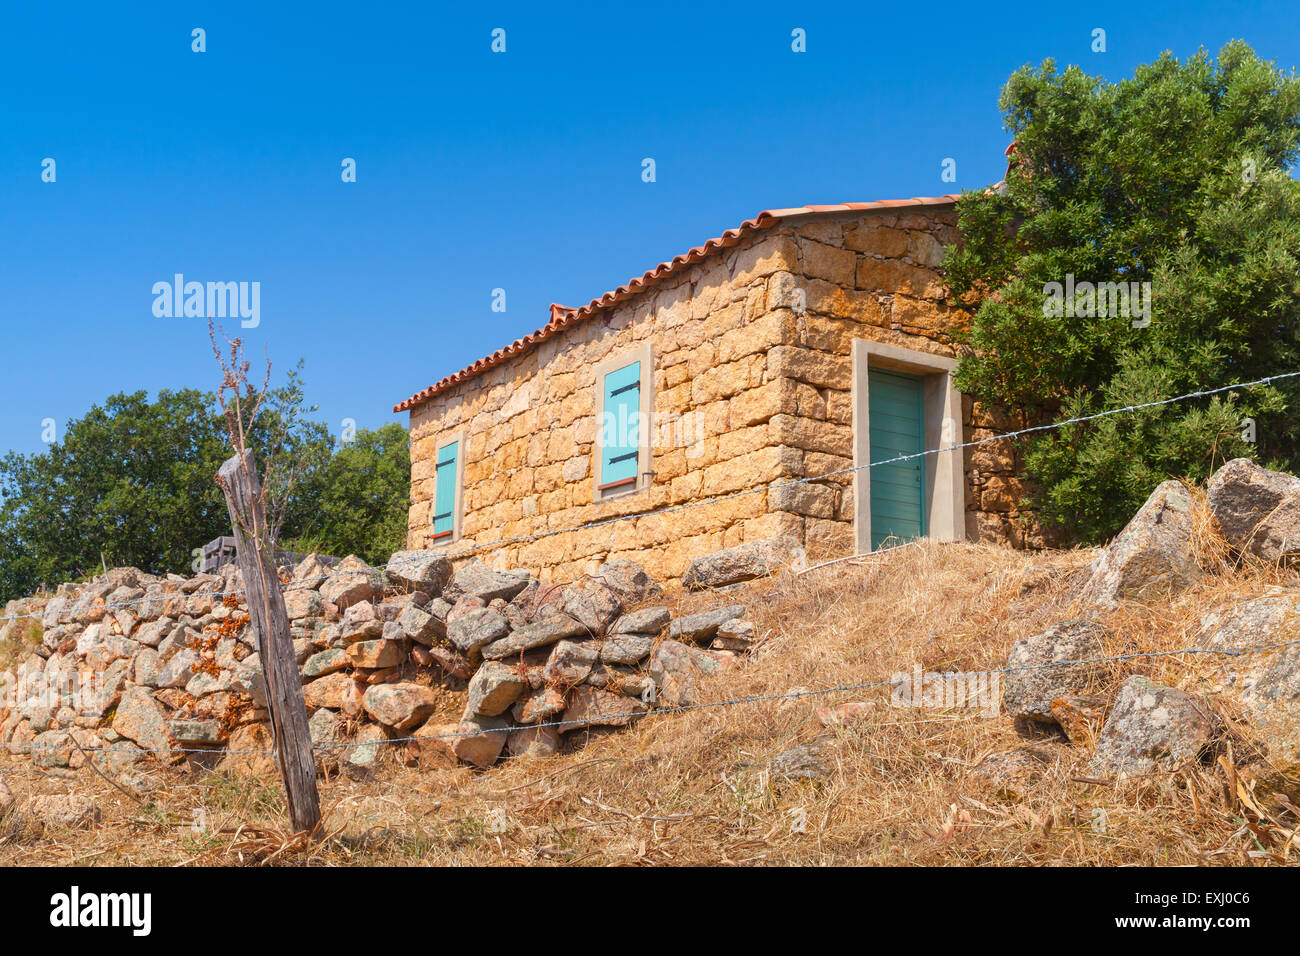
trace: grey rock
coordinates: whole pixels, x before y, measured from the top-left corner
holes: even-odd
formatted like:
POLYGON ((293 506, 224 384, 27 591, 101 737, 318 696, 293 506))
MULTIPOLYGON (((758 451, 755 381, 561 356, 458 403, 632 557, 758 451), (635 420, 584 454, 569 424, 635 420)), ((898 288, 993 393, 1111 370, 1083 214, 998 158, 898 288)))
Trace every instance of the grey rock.
POLYGON ((173 719, 169 726, 171 737, 182 746, 210 746, 220 743, 221 737, 221 725, 218 720, 173 719))
POLYGON ((517 655, 531 649, 546 646, 562 639, 588 635, 586 626, 563 614, 543 618, 483 647, 482 656, 486 659, 501 659, 517 655))
POLYGON ((1196 761, 1213 748, 1215 740, 1220 731, 1219 721, 1205 704, 1182 691, 1156 684, 1141 676, 1132 676, 1124 683, 1098 739, 1095 755, 1088 769, 1093 774, 1137 775, 1176 770, 1196 761))
POLYGON ((199 663, 198 654, 188 648, 180 649, 173 657, 166 661, 157 675, 155 684, 159 689, 170 688, 184 688, 192 678, 199 663))
POLYGON ((345 757, 342 762, 342 768, 345 775, 352 779, 361 781, 372 778, 380 766, 381 758, 387 735, 379 725, 367 724, 360 729, 354 742, 356 745, 347 749, 345 757))
POLYGON ((303 678, 312 679, 347 668, 352 664, 344 648, 330 648, 311 656, 303 665, 301 671, 303 678))
POLYGON ((599 579, 589 578, 571 584, 565 589, 562 606, 564 612, 583 625, 593 634, 601 634, 618 617, 623 608, 622 599, 616 591, 599 579))
POLYGON ((625 607, 662 598, 663 590, 638 563, 630 559, 625 558, 604 562, 592 576, 616 592, 625 607))
POLYGON ((650 634, 630 633, 620 633, 609 636, 600 648, 600 660, 607 664, 634 665, 650 654, 655 636, 650 634))
POLYGON ((1289 474, 1265 469, 1249 459, 1239 458, 1226 463, 1209 480, 1207 488, 1211 511, 1231 544, 1270 562, 1290 561, 1300 554, 1300 479, 1289 474))
POLYGON ((486 647, 504 638, 510 633, 508 621, 500 612, 484 607, 472 610, 460 617, 450 620, 447 626, 447 638, 457 649, 472 659, 486 647))
POLYGON ((114 731, 137 744, 143 749, 153 751, 166 751, 170 749, 170 735, 169 726, 158 704, 145 688, 131 686, 126 689, 118 706, 111 726, 114 731))
POLYGON ((432 598, 440 595, 451 576, 451 563, 449 559, 429 550, 409 550, 393 553, 385 569, 389 578, 402 586, 423 592, 432 598))
POLYGON ((620 616, 608 630, 611 635, 630 633, 637 634, 657 634, 672 620, 669 608, 662 606, 651 606, 620 616))
POLYGON ((806 566, 806 553, 797 540, 787 536, 750 542, 696 558, 690 564, 682 580, 684 586, 693 590, 722 587, 770 575, 787 566, 797 569, 806 566))
POLYGON ((385 622, 374 604, 367 601, 361 601, 350 606, 343 615, 339 623, 340 637, 341 642, 346 645, 363 641, 375 640, 383 636, 385 622))
POLYGON ((292 590, 286 590, 283 596, 288 616, 291 621, 312 617, 320 617, 324 615, 324 599, 320 592, 315 590, 301 588, 292 590))
POLYGON ((568 640, 562 640, 556 643, 543 669, 543 678, 548 684, 575 685, 586 680, 599 656, 600 650, 599 645, 592 642, 576 642, 568 640))
POLYGON ((341 610, 361 602, 381 599, 388 580, 384 572, 370 566, 351 554, 331 570, 329 579, 319 588, 323 597, 341 610))
POLYGON ((399 732, 408 730, 421 724, 435 709, 436 699, 430 688, 412 683, 376 684, 368 688, 363 696, 363 703, 366 713, 379 723, 399 732))
POLYGON ((1253 651, 1235 656, 1225 655, 1215 677, 1217 689, 1234 697, 1242 706, 1242 728, 1264 751, 1262 763, 1251 771, 1261 782, 1256 791, 1266 796, 1277 791, 1295 801, 1300 800, 1300 645, 1254 650, 1296 641, 1300 610, 1300 590, 1276 588, 1255 599, 1243 602, 1233 601, 1202 616, 1196 639, 1197 647, 1230 652, 1253 651))
POLYGON ((1192 517, 1191 500, 1186 488, 1179 481, 1162 482, 1117 537, 1107 545, 1093 563, 1080 595, 1084 602, 1103 608, 1115 607, 1121 600, 1161 598, 1184 590, 1203 576, 1191 549, 1192 517))
POLYGON ((443 590, 443 597, 452 602, 465 595, 475 596, 486 602, 500 598, 508 601, 528 586, 529 578, 526 572, 496 571, 477 561, 472 561, 456 570, 443 590))
POLYGON ((702 702, 701 680, 717 670, 718 663, 702 651, 673 640, 665 640, 655 647, 647 670, 655 685, 657 701, 663 707, 691 706, 702 702))
POLYGON ((412 602, 402 609, 397 622, 407 637, 423 645, 431 646, 437 641, 447 637, 447 626, 444 618, 440 619, 412 602))
POLYGON ((521 757, 546 757, 555 754, 559 748, 560 734, 554 726, 539 726, 518 729, 510 732, 506 744, 506 750, 510 756, 521 757))
POLYGON ((639 700, 613 694, 593 687, 583 686, 575 689, 569 699, 559 730, 564 733, 593 726, 626 726, 637 717, 649 712, 651 706, 639 700))
POLYGON ((731 605, 686 616, 673 621, 670 626, 669 637, 674 640, 702 642, 713 638, 721 625, 744 616, 745 608, 741 605, 731 605))
POLYGON ((1086 691, 1105 674, 1105 664, 1071 664, 1067 662, 1104 657, 1106 628, 1095 621, 1071 619, 1059 623, 1039 634, 1020 640, 1013 646, 1007 661, 1008 672, 1003 675, 1003 702, 1009 715, 1047 723, 1055 723, 1051 705, 1057 698, 1086 691))

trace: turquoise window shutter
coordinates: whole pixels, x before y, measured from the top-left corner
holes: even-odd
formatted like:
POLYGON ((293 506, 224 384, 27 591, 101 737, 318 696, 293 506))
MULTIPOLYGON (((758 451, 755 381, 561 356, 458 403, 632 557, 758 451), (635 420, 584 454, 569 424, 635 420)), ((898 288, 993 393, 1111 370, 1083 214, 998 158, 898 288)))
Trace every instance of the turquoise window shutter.
POLYGON ((452 442, 438 451, 435 469, 435 492, 433 526, 433 534, 434 538, 452 535, 455 525, 455 512, 459 442, 452 442))
POLYGON ((641 365, 639 361, 606 375, 604 383, 604 420, 602 424, 602 455, 599 482, 600 487, 634 482, 638 474, 639 456, 639 414, 641 406, 641 365))

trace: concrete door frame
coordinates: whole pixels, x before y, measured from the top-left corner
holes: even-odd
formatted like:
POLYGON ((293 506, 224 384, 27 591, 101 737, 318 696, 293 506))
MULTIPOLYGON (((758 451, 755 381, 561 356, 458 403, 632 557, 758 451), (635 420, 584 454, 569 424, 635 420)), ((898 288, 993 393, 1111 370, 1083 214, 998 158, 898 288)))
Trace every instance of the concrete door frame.
POLYGON ((952 382, 957 360, 865 339, 855 339, 852 344, 852 384, 851 389, 854 468, 854 510, 855 552, 863 553, 871 550, 871 510, 870 449, 868 368, 876 367, 918 376, 922 379, 925 449, 940 449, 937 453, 926 455, 924 502, 928 537, 946 541, 962 540, 965 536, 965 505, 963 453, 951 447, 961 443, 962 397, 952 382))

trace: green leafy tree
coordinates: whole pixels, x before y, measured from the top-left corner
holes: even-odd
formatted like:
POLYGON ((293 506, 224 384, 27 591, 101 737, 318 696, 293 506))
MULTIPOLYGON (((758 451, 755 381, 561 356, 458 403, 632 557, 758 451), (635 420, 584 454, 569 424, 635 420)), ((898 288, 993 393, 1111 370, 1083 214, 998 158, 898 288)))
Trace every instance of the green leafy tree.
MULTIPOLYGON (((152 572, 191 573, 195 548, 230 531, 228 511, 213 476, 231 453, 224 419, 212 393, 197 390, 161 391, 152 402, 145 392, 115 395, 66 426, 63 439, 37 455, 11 453, 0 460, 0 601, 31 593, 39 587, 95 574, 102 565, 133 565, 152 572)), ((282 546, 342 556, 352 552, 376 562, 402 546, 409 492, 409 452, 405 430, 395 422, 376 431, 359 431, 356 441, 336 449, 326 426, 309 417, 316 409, 305 405, 300 373, 291 371, 284 386, 268 391, 250 434, 250 444, 266 476, 264 482, 282 546)))
POLYGON ((311 488, 298 496, 298 504, 311 509, 311 516, 302 515, 297 526, 303 530, 299 539, 285 542, 286 546, 299 551, 321 551, 338 555, 355 554, 369 562, 381 562, 404 546, 407 524, 410 478, 409 436, 405 428, 395 422, 374 430, 360 429, 351 441, 340 446, 311 488))
MULTIPOLYGON (((965 193, 957 205, 963 242, 948 249, 944 264, 953 295, 976 311, 962 341, 969 349, 958 370, 958 387, 1013 411, 1027 423, 1064 420, 1300 369, 1300 186, 1289 175, 1300 133, 1300 80, 1262 60, 1242 41, 1232 41, 1213 60, 1203 52, 1181 62, 1167 53, 1116 84, 1071 67, 1059 73, 1051 60, 1013 73, 999 101, 1016 146, 1004 190, 965 193), (1077 294, 1072 309, 1050 294, 1069 277, 1078 283, 1150 283, 1149 312, 1140 312, 1141 296, 1124 312, 1087 315, 1087 296, 1077 294)), ((1025 445, 1024 470, 1036 490, 1030 503, 1048 524, 1086 541, 1115 534, 1159 481, 1171 477, 1204 478, 1227 457, 1250 456, 1294 471, 1299 464, 1295 415, 1300 379, 1285 379, 1272 384, 1123 414, 1048 432, 1025 445)))

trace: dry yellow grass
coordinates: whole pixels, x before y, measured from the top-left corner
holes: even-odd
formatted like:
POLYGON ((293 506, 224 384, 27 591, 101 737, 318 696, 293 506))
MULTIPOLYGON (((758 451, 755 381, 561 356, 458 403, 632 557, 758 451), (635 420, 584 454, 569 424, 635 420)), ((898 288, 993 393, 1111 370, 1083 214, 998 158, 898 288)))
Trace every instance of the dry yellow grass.
MULTIPOLYGON (((26 760, 0 764, 16 797, 75 788, 96 794, 104 817, 92 830, 0 839, 2 864, 248 864, 258 862, 404 864, 790 864, 1061 865, 1295 863, 1300 850, 1285 838, 1295 819, 1262 818, 1227 787, 1230 765, 1199 766, 1118 786, 1085 782, 1089 748, 1042 742, 1050 758, 1035 781, 998 786, 971 772, 986 755, 1026 745, 1005 715, 985 717, 970 709, 892 708, 888 686, 788 700, 772 700, 648 717, 631 729, 595 735, 580 749, 545 759, 509 761, 486 773, 452 766, 418 771, 391 762, 380 779, 365 784, 333 779, 320 785, 329 839, 310 850, 288 838, 278 784, 156 770, 160 789, 139 804, 83 770, 75 783, 34 770, 26 760), (775 754, 820 737, 831 768, 821 781, 785 781, 767 770, 775 754), (849 701, 875 701, 868 717, 827 731, 816 719, 816 708, 849 701)), ((971 671, 1002 667, 1012 643, 1071 614, 1071 589, 1093 552, 1024 553, 985 545, 925 543, 758 584, 734 594, 677 598, 683 609, 742 601, 763 639, 753 657, 707 682, 704 696, 713 701, 883 681, 900 671, 971 671)), ((1208 525, 1196 539, 1205 562, 1221 571, 1179 598, 1110 614, 1115 653, 1185 648, 1203 610, 1224 600, 1247 599, 1293 577, 1277 568, 1232 567, 1208 525)), ((1173 656, 1115 664, 1110 681, 1138 672, 1191 690, 1203 690, 1216 661, 1205 657, 1173 656)))

